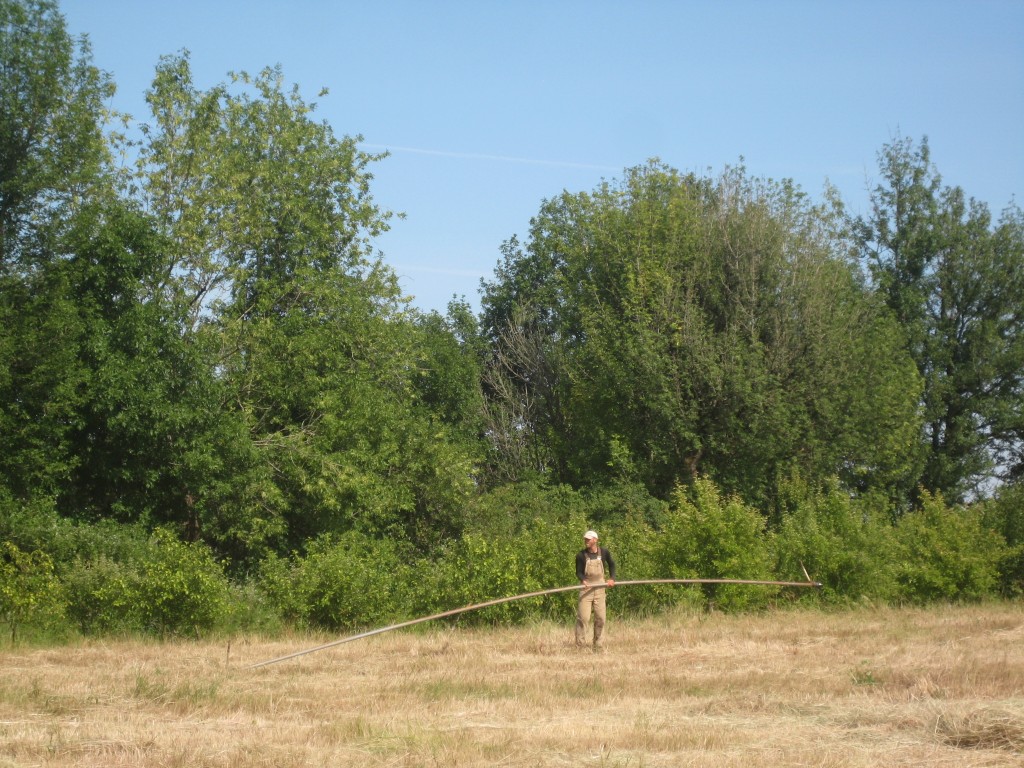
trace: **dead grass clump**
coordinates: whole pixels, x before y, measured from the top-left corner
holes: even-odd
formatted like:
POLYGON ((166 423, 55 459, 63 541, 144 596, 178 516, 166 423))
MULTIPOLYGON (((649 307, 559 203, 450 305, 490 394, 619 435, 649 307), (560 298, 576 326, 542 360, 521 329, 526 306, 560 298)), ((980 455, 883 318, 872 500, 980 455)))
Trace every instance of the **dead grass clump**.
POLYGON ((934 731, 943 743, 963 749, 993 749, 1004 750, 1024 757, 1024 717, 1001 709, 982 708, 964 713, 945 711, 939 712, 936 716, 934 731))

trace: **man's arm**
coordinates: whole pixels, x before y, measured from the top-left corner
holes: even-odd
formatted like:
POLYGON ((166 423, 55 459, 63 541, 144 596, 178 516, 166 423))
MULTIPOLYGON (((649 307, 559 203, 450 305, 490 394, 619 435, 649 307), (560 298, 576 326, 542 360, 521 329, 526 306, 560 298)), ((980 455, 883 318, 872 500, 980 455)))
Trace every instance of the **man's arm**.
POLYGON ((602 549, 603 557, 606 561, 608 565, 609 575, 610 579, 614 581, 616 577, 616 566, 611 554, 607 549, 602 549))

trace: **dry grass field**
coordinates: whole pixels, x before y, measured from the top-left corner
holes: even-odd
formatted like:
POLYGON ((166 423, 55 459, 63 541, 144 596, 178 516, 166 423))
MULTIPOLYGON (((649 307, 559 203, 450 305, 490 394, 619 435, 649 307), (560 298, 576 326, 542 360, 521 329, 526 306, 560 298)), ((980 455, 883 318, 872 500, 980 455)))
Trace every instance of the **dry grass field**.
POLYGON ((861 609, 840 612, 784 611, 753 616, 675 614, 644 621, 610 622, 607 651, 598 655, 571 647, 571 626, 551 623, 507 630, 462 629, 426 624, 424 630, 387 633, 253 670, 246 666, 328 642, 328 637, 188 643, 93 642, 53 649, 0 648, 0 766, 136 766, 208 768, 339 766, 869 766, 1024 766, 1024 605, 1001 604, 923 609, 861 609))

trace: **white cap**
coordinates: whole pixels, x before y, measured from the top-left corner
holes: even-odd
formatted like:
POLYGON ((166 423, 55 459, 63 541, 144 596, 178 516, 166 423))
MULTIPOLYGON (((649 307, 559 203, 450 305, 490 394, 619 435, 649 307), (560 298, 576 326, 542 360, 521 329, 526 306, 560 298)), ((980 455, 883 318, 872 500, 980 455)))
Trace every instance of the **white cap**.
POLYGON ((594 539, 598 539, 598 534, 593 530, 588 530, 584 535, 584 540, 594 539))

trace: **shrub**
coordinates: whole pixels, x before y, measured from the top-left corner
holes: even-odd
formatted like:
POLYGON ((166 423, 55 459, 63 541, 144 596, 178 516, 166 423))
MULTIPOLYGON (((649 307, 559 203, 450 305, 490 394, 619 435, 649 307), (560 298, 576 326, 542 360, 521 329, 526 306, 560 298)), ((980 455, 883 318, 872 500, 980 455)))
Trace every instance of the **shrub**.
POLYGON ((644 523, 650 526, 659 526, 669 506, 666 502, 653 497, 647 489, 641 485, 624 482, 592 490, 584 496, 583 516, 591 523, 590 527, 608 530, 616 530, 628 522, 644 523))
POLYGON ((983 526, 998 533, 1005 539, 1007 546, 998 564, 999 582, 999 590, 1002 595, 1009 597, 1018 597, 1024 594, 1024 483, 1001 488, 995 498, 984 503, 981 509, 983 526))
MULTIPOLYGON (((412 575, 409 552, 392 540, 371 538, 367 535, 352 531, 336 537, 326 536, 311 543, 308 554, 294 563, 290 577, 296 596, 292 608, 302 621, 310 625, 331 629, 353 628, 393 623, 407 617, 409 612, 409 592, 407 587, 412 575)), ((283 580, 274 589, 280 597, 283 580)), ((276 578, 282 579, 280 571, 276 578)))
POLYGON ((573 518, 584 519, 585 500, 580 493, 565 485, 551 486, 535 481, 525 481, 497 487, 471 501, 466 516, 468 523, 466 530, 490 537, 505 538, 517 536, 540 519, 561 523, 573 518))
MULTIPOLYGON (((663 549, 667 543, 659 532, 641 516, 631 516, 607 532, 607 543, 616 560, 619 580, 634 580, 674 578, 674 572, 667 569, 663 549)), ((609 605, 616 610, 625 614, 644 616, 652 615, 665 607, 692 600, 692 590, 674 585, 648 585, 613 591, 609 594, 609 605)), ((663 511, 658 517, 664 519, 663 511)))
POLYGON ((217 629, 229 634, 244 632, 258 632, 272 634, 280 633, 284 628, 283 618, 276 606, 260 588, 258 584, 253 582, 231 583, 225 613, 217 629))
POLYGON ((149 536, 141 526, 102 521, 90 524, 62 521, 50 527, 47 545, 57 560, 56 568, 68 594, 68 615, 82 633, 91 635, 142 632, 148 629, 146 611, 141 602, 139 586, 142 566, 150 557, 152 544, 149 536))
POLYGON ((114 632, 151 632, 159 634, 196 634, 216 628, 227 615, 230 589, 227 579, 206 545, 181 543, 169 530, 158 529, 145 541, 138 543, 129 536, 119 536, 109 548, 121 551, 122 558, 115 560, 104 552, 95 553, 93 557, 80 557, 65 570, 64 579, 71 597, 70 614, 84 633, 95 634, 114 632))
MULTIPOLYGON (((771 579, 770 535, 765 531, 765 520, 757 510, 747 506, 737 497, 722 498, 716 486, 709 478, 699 478, 690 489, 678 488, 675 493, 653 556, 653 563, 666 578, 727 578, 765 580, 771 579)), ((707 602, 721 608, 736 609, 764 606, 778 590, 774 588, 711 584, 702 586, 702 592, 707 602)))
POLYGON ((146 560, 140 564, 140 577, 134 586, 146 626, 162 634, 195 634, 214 628, 226 614, 229 591, 228 581, 209 548, 203 544, 182 542, 166 529, 157 529, 151 536, 146 560))
POLYGON ((17 500, 12 497, 9 491, 0 484, 0 540, 10 542, 25 551, 39 550, 47 553, 51 558, 56 569, 65 558, 60 545, 73 541, 74 524, 60 517, 51 498, 38 498, 27 500, 17 500))
POLYGON ((803 580, 805 568, 810 577, 823 585, 821 592, 804 590, 800 597, 815 599, 818 594, 825 602, 837 602, 864 597, 887 600, 896 592, 892 565, 893 533, 884 512, 874 509, 869 501, 855 501, 835 483, 821 491, 812 491, 797 481, 787 483, 784 492, 787 502, 775 540, 776 574, 783 580, 803 580))
POLYGON ((301 600, 296 586, 299 569, 299 562, 280 557, 274 553, 269 553, 260 563, 255 579, 258 590, 266 599, 274 612, 287 622, 299 621, 303 613, 301 600))
POLYGON ((82 633, 89 635, 138 632, 144 630, 144 618, 142 609, 138 602, 136 562, 118 562, 103 554, 91 559, 77 558, 74 563, 66 567, 62 578, 68 593, 69 601, 68 617, 75 622, 82 633))
POLYGON ((52 629, 59 626, 65 610, 65 599, 62 587, 55 574, 51 558, 42 551, 25 552, 9 541, 2 541, 0 545, 0 618, 9 625, 11 642, 15 642, 18 629, 26 627, 52 629))
POLYGON ((942 497, 924 492, 922 508, 907 513, 896 525, 898 562, 896 573, 899 598, 916 604, 936 600, 977 599, 994 594, 998 581, 998 564, 1007 551, 1006 543, 999 534, 983 526, 980 512, 974 508, 947 507, 942 497))
MULTIPOLYGON (((516 536, 496 537, 471 532, 450 545, 431 564, 430 590, 417 601, 418 612, 435 613, 493 599, 575 584, 574 560, 577 541, 585 529, 581 518, 574 516, 565 522, 553 522, 539 518, 523 524, 516 536)), ((508 623, 563 611, 566 602, 556 595, 553 599, 537 598, 506 603, 462 616, 459 620, 470 623, 491 622, 508 623)))

